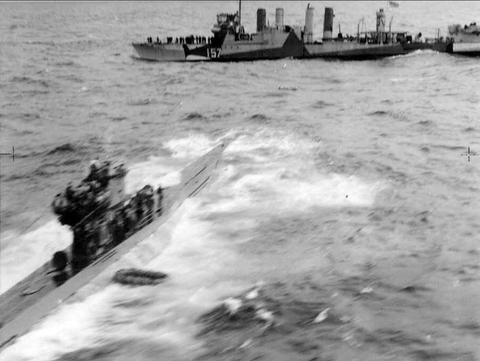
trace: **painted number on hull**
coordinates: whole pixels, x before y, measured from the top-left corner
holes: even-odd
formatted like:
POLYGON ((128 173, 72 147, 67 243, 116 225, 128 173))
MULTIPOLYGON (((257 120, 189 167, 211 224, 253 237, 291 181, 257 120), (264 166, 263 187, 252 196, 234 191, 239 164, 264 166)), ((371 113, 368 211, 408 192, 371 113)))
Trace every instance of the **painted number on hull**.
POLYGON ((219 48, 207 48, 207 56, 210 58, 219 58, 220 56, 221 49, 219 48))

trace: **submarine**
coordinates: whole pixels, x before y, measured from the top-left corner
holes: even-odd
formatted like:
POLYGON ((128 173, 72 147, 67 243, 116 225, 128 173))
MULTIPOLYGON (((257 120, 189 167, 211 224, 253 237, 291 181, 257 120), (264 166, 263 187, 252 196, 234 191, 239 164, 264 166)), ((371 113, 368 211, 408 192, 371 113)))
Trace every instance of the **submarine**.
MULTIPOLYGON (((158 186, 155 191, 151 185, 146 185, 134 195, 125 192, 125 179, 127 171, 122 165, 112 168, 109 161, 92 163, 89 175, 76 186, 69 184, 64 192, 57 194, 52 203, 52 208, 61 225, 69 226, 73 234, 73 242, 68 248, 54 252, 52 259, 0 295, 0 353, 77 292, 118 261, 134 247, 160 228, 178 209, 189 198, 193 198, 209 184, 222 159, 227 142, 222 142, 182 170, 177 184, 166 187, 158 186)), ((165 277, 163 273, 127 270, 115 274, 113 282, 132 285, 128 278, 139 278, 143 278, 142 284, 156 284, 157 280, 165 277)), ((160 244, 167 245, 169 240, 157 239, 160 244)))

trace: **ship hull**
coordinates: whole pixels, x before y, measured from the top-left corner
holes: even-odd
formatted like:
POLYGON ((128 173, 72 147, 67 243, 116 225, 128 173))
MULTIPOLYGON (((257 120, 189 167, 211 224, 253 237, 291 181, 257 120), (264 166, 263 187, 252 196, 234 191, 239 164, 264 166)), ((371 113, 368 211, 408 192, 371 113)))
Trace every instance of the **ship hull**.
MULTIPOLYGON (((181 172, 181 182, 177 185, 164 189, 164 199, 162 204, 163 212, 152 221, 117 246, 101 254, 89 265, 59 286, 54 285, 51 274, 52 268, 50 261, 0 296, 0 350, 1 350, 27 331, 62 302, 66 300, 90 281, 94 279, 103 271, 118 260, 137 244, 158 229, 180 206, 187 198, 193 197, 205 187, 210 179, 214 170, 218 167, 224 149, 226 144, 220 144, 181 172)), ((71 246, 63 251, 71 255, 71 246)))
POLYGON ((134 46, 141 59, 146 60, 168 62, 190 61, 195 60, 203 61, 207 60, 219 62, 249 61, 262 60, 273 60, 285 58, 332 58, 348 60, 366 60, 404 54, 408 52, 399 44, 362 44, 355 42, 341 42, 318 44, 303 44, 292 32, 282 44, 259 44, 244 42, 223 44, 221 48, 215 48, 209 45, 198 47, 194 49, 185 48, 187 45, 172 44, 176 47, 169 49, 161 48, 161 44, 152 46, 149 44, 141 46, 134 46))
POLYGON ((251 40, 235 40, 233 36, 228 35, 222 45, 218 48, 210 45, 191 50, 192 49, 185 50, 189 56, 206 57, 212 61, 221 62, 249 61, 260 60, 272 60, 286 58, 301 58, 303 55, 303 44, 298 38, 294 32, 266 31, 264 33, 258 34, 251 40))
POLYGON ((438 52, 446 52, 449 44, 448 42, 430 43, 419 43, 421 42, 415 43, 402 43, 402 46, 405 51, 409 53, 412 52, 419 50, 430 50, 438 52))
POLYGON ((232 42, 227 41, 223 44, 219 59, 221 61, 272 60, 286 58, 299 58, 303 56, 304 49, 301 41, 293 31, 287 32, 268 31, 263 33, 259 39, 255 41, 244 41, 232 42))
POLYGON ((206 54, 206 50, 196 50, 199 49, 206 49, 205 45, 201 46, 197 46, 191 49, 186 44, 168 44, 146 43, 133 43, 132 45, 140 59, 149 61, 170 62, 199 61, 209 60, 209 58, 202 55, 206 54), (189 56, 188 51, 198 51, 199 56, 189 56))
POLYGON ((294 32, 283 32, 272 30, 259 34, 251 40, 237 40, 229 34, 221 46, 217 47, 210 44, 204 44, 197 46, 182 44, 132 43, 133 46, 140 59, 145 60, 167 62, 202 61, 230 62, 235 61, 269 60, 285 58, 302 58, 304 51, 303 44, 294 32))
POLYGON ((460 55, 476 57, 480 56, 480 27, 473 23, 463 28, 459 25, 452 25, 448 26, 450 35, 453 36, 453 43, 448 46, 447 52, 460 55))
POLYGON ((455 41, 455 43, 466 43, 470 44, 471 43, 475 43, 480 44, 480 29, 479 31, 475 31, 471 33, 462 33, 454 34, 453 37, 455 41))
POLYGON ((325 42, 321 44, 305 44, 305 51, 304 58, 326 58, 350 60, 363 60, 376 59, 391 56, 405 54, 406 52, 400 44, 363 44, 356 42, 325 42))
POLYGON ((455 54, 466 56, 475 57, 479 57, 480 55, 480 43, 454 43, 449 45, 449 47, 447 51, 450 53, 455 54))

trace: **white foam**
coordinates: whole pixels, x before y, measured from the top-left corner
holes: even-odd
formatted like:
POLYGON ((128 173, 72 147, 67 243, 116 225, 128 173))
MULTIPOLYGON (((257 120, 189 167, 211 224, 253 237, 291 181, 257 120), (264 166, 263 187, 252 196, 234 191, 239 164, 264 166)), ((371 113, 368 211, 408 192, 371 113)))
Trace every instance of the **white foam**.
POLYGON ((310 174, 302 178, 299 173, 296 177, 284 177, 285 172, 281 170, 264 172, 257 170, 258 173, 250 173, 229 184, 225 184, 219 187, 219 195, 223 196, 216 206, 217 210, 228 211, 236 211, 262 208, 266 211, 276 212, 281 211, 305 211, 315 207, 350 206, 371 206, 374 202, 376 194, 385 186, 380 182, 369 183, 355 176, 349 176, 338 174, 331 174, 325 175, 313 170, 310 174))
POLYGON ((60 225, 59 221, 53 220, 33 231, 20 236, 15 242, 11 242, 2 252, 0 259, 0 294, 4 292, 18 282, 27 276, 33 271, 41 266, 50 260, 54 252, 64 249, 70 245, 73 239, 68 227, 60 225))
POLYGON ((177 339, 178 346, 196 345, 195 335, 199 330, 196 321, 199 315, 216 305, 219 300, 246 287, 245 283, 233 280, 228 276, 229 272, 233 272, 231 266, 237 263, 236 256, 225 241, 216 237, 211 231, 211 223, 197 219, 195 215, 203 211, 201 198, 189 201, 183 206, 182 215, 177 225, 173 230, 172 241, 162 254, 147 265, 148 269, 161 270, 169 275, 168 281, 156 290, 156 301, 152 306, 143 310, 136 322, 139 329, 154 329, 154 337, 159 338, 168 334, 172 340, 177 339))
POLYGON ((128 172, 125 179, 126 184, 125 189, 126 194, 133 194, 147 184, 151 185, 152 187, 157 188, 158 186, 167 187, 175 185, 181 181, 180 176, 179 169, 173 165, 165 165, 166 162, 159 158, 152 157, 147 161, 138 163, 131 167, 128 172))
POLYGON ((200 156, 205 153, 217 143, 211 140, 204 135, 197 134, 193 134, 186 137, 182 138, 173 139, 164 143, 163 142, 163 146, 168 149, 173 153, 171 157, 178 158, 187 158, 191 159, 200 156))
POLYGON ((110 306, 108 300, 114 290, 111 288, 103 292, 96 294, 89 298, 84 302, 71 304, 60 307, 40 324, 28 333, 22 337, 14 344, 6 349, 2 354, 2 359, 7 360, 26 360, 45 361, 53 359, 64 353, 72 352, 81 348, 100 344, 101 334, 96 321, 105 314, 110 306))
POLYGON ((386 187, 382 182, 370 182, 353 175, 330 173, 322 173, 316 166, 311 156, 318 150, 319 142, 300 139, 296 136, 266 129, 262 129, 251 135, 245 134, 237 137, 226 150, 227 155, 232 158, 249 156, 251 162, 243 162, 239 165, 229 165, 220 176, 221 184, 218 188, 221 199, 215 206, 218 210, 228 211, 237 211, 249 209, 277 211, 285 211, 289 210, 302 211, 315 207, 350 206, 372 206, 377 193, 386 187))
POLYGON ((163 143, 163 147, 171 151, 174 159, 184 158, 186 160, 179 163, 178 161, 172 162, 171 158, 151 157, 145 162, 138 163, 129 168, 126 178, 126 194, 132 194, 140 189, 148 183, 155 188, 159 186, 166 187, 172 186, 177 184, 181 181, 180 176, 180 171, 191 162, 206 153, 219 143, 216 141, 212 141, 204 135, 192 134, 186 137, 173 139, 163 143))
POLYGON ((290 155, 307 152, 317 145, 315 143, 299 137, 295 135, 267 128, 260 129, 256 129, 252 134, 242 134, 237 136, 226 149, 225 153, 235 153, 250 156, 252 152, 264 149, 274 153, 282 152, 290 155))

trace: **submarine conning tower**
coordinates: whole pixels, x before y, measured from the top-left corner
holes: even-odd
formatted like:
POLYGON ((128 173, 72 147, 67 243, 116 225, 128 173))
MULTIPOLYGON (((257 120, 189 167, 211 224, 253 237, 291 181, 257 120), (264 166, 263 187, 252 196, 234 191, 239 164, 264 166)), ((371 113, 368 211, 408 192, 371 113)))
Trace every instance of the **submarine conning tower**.
POLYGON ((91 163, 89 174, 76 186, 70 183, 64 192, 57 194, 52 203, 52 207, 54 212, 58 217, 61 224, 66 224, 74 228, 88 217, 95 215, 96 217, 101 218, 105 213, 108 208, 116 205, 125 199, 125 177, 127 173, 123 165, 116 166, 112 171, 110 167, 110 162, 106 161, 102 162, 96 161, 91 163))
POLYGON ((266 27, 266 10, 262 8, 259 8, 257 11, 257 32, 262 32, 266 27))
POLYGON ((326 7, 325 9, 324 18, 323 40, 330 40, 332 39, 333 25, 333 19, 334 15, 333 8, 326 7))
POLYGON ((304 39, 304 43, 313 43, 313 22, 314 8, 309 6, 311 5, 309 3, 306 10, 305 20, 304 39))

